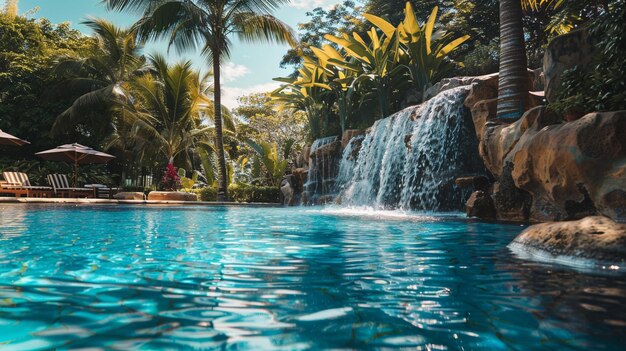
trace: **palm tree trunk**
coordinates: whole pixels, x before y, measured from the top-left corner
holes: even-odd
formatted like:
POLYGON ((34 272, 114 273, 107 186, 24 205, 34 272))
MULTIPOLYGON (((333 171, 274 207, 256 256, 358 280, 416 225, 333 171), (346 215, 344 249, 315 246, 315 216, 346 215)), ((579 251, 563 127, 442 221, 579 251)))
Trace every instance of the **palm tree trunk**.
POLYGON ((500 60, 497 117, 500 118, 515 119, 521 117, 524 112, 529 106, 529 79, 527 71, 527 61, 522 20, 522 9, 520 0, 500 0, 499 10, 500 18, 500 60))
POLYGON ((227 175, 226 164, 223 141, 223 132, 222 121, 221 100, 220 71, 220 59, 219 50, 213 50, 212 54, 214 81, 214 95, 215 121, 216 143, 216 150, 218 158, 218 178, 217 201, 228 201, 227 186, 227 175))

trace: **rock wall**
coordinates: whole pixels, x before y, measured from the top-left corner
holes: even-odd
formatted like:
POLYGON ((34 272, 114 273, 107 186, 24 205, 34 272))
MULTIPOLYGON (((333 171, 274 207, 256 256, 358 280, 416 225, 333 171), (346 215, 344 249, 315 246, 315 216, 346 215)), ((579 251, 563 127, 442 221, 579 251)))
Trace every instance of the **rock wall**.
MULTIPOLYGON (((488 79, 476 83, 466 101, 466 106, 471 107, 472 116, 479 139, 479 151, 487 168, 493 176, 494 182, 489 191, 493 200, 496 217, 501 220, 528 221, 572 220, 587 216, 600 214, 618 221, 626 221, 626 111, 592 113, 572 122, 567 122, 544 106, 538 106, 529 110, 515 123, 505 123, 495 119, 495 95, 492 80, 488 79)), ((476 194, 468 205, 468 211, 475 215, 478 199, 484 207, 484 194, 476 194)), ((493 213, 483 209, 482 213, 493 213)))

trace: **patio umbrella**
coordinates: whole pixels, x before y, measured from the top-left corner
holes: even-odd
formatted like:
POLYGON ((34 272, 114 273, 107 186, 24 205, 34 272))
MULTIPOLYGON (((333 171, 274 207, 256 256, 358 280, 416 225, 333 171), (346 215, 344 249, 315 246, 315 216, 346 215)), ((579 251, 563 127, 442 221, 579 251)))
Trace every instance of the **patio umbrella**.
POLYGON ((98 151, 86 146, 81 145, 77 143, 70 144, 62 145, 56 148, 36 153, 39 156, 46 160, 59 161, 73 163, 74 167, 73 186, 76 187, 78 172, 78 164, 106 163, 114 158, 114 156, 98 151))
POLYGON ((29 142, 18 138, 1 130, 0 131, 0 145, 4 145, 21 146, 25 144, 29 144, 29 142))

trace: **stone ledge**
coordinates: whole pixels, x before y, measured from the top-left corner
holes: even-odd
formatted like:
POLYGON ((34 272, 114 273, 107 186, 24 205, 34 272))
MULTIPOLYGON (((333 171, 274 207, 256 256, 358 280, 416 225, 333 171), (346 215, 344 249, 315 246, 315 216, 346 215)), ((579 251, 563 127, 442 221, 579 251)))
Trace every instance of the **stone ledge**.
POLYGON ((89 199, 67 198, 26 198, 4 197, 0 197, 0 205, 13 205, 17 206, 22 205, 83 205, 87 206, 94 205, 115 205, 119 204, 128 205, 177 205, 200 206, 229 207, 284 207, 280 204, 276 203, 250 203, 228 202, 215 202, 193 201, 166 201, 144 200, 89 199))
POLYGON ((148 199, 149 201, 153 200, 158 201, 193 201, 193 202, 197 201, 197 195, 193 193, 180 192, 170 191, 153 191, 148 194, 148 199))

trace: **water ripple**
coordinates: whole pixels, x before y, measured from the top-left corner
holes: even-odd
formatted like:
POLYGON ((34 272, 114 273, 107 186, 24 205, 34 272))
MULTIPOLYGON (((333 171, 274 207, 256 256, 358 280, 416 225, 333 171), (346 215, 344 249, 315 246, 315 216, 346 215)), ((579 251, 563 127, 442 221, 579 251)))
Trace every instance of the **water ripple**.
POLYGON ((400 213, 369 213, 367 209, 273 209, 180 207, 124 207, 7 206, 0 208, 0 350, 90 349, 187 350, 308 350, 312 349, 433 350, 481 349, 498 350, 605 350, 618 349, 626 340, 626 279, 621 275, 585 274, 553 265, 549 266, 519 260, 506 249, 506 244, 521 230, 520 226, 466 221, 455 215, 400 213))

